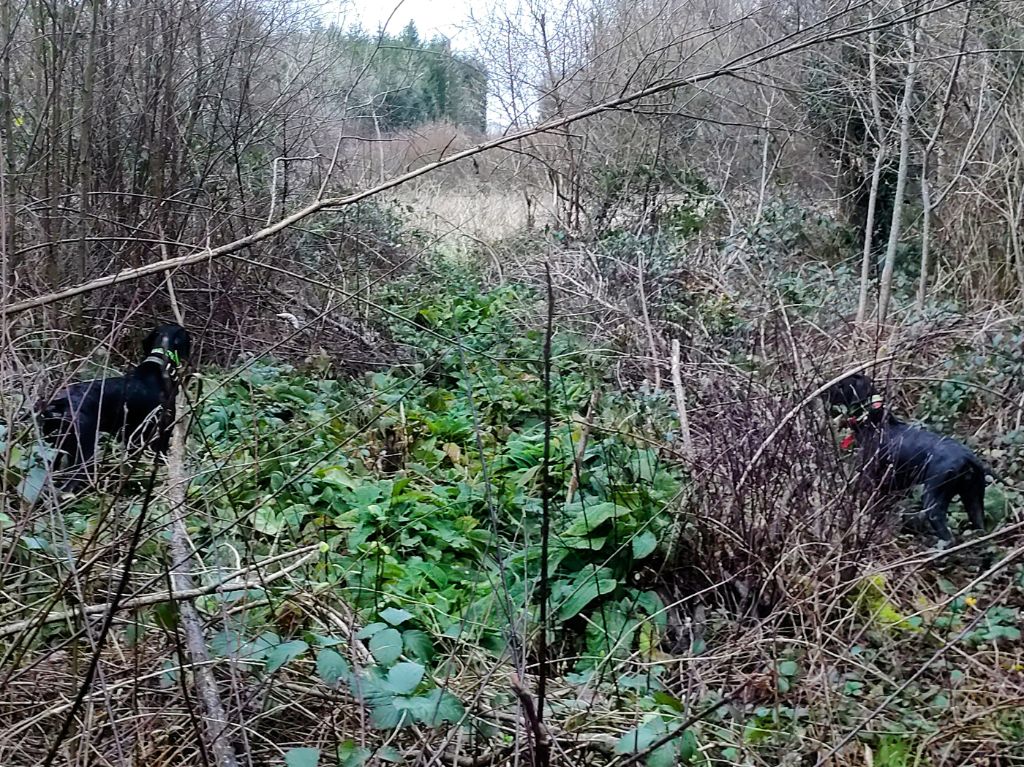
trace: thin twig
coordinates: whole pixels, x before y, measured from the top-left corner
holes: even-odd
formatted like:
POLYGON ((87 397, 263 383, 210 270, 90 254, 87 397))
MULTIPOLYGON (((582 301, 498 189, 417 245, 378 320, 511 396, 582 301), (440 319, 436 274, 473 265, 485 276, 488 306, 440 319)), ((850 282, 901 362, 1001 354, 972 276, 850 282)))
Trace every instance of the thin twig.
POLYGON ((574 457, 573 471, 568 486, 566 497, 566 505, 571 504, 575 492, 578 488, 582 472, 582 464, 592 427, 597 404, 600 398, 600 391, 596 388, 592 391, 574 457))
POLYGON ((694 448, 689 424, 685 393, 682 382, 680 356, 680 344, 678 339, 672 339, 671 346, 671 372, 680 428, 680 435, 682 443, 684 456, 687 461, 692 461, 694 457, 694 448))
POLYGON ((786 426, 802 409, 813 401, 831 386, 849 376, 875 365, 892 360, 892 356, 882 358, 863 363, 851 368, 823 384, 806 397, 786 414, 775 428, 765 439, 749 461, 735 487, 737 492, 744 486, 752 470, 759 461, 769 446, 778 436, 786 426))

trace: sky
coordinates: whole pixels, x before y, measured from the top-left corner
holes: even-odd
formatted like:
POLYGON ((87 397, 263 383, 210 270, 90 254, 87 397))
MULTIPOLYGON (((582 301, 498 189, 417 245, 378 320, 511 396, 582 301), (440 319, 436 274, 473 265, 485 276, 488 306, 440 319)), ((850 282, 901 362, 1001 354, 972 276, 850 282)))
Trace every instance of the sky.
POLYGON ((326 21, 340 21, 346 26, 359 22, 367 31, 376 32, 380 25, 387 23, 387 32, 398 33, 410 20, 414 21, 421 37, 428 39, 439 34, 451 39, 454 47, 472 47, 472 34, 462 28, 469 17, 471 10, 483 10, 482 0, 380 0, 334 0, 325 10, 326 21))

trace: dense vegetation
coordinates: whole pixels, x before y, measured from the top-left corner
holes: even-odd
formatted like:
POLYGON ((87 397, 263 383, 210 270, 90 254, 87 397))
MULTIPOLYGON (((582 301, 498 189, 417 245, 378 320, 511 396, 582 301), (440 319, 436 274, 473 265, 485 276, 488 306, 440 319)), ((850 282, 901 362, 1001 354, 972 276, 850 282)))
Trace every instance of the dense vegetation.
POLYGON ((503 765, 875 765, 1017 765, 1024 754, 1024 519, 1024 352, 1020 55, 1024 15, 1012 0, 841 3, 531 2, 467 22, 481 45, 470 54, 407 27, 396 35, 327 25, 307 7, 287 2, 149 0, 76 3, 0 3, 0 567, 0 765, 503 765), (109 441, 91 487, 68 496, 50 481, 54 451, 39 438, 32 406, 65 381, 119 372, 134 363, 145 326, 179 313, 197 341, 181 404, 188 417, 165 466, 109 441), (993 467, 984 531, 967 531, 959 503, 951 511, 956 545, 940 549, 918 518, 919 497, 878 494, 812 395, 826 380, 866 365, 897 413, 965 441, 993 467), (448 165, 446 158, 482 139, 505 144, 448 165), (437 163, 427 174, 391 188, 389 179, 437 163), (316 214, 274 223, 322 199, 316 214), (512 137, 483 130, 497 114, 512 137))

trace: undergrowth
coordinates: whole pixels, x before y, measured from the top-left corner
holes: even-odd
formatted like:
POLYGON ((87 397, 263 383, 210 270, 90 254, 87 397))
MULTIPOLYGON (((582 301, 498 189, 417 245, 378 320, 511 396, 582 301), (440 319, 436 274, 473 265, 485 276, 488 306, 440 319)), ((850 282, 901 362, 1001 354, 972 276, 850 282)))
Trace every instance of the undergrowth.
MULTIPOLYGON (((934 558, 913 535, 903 534, 892 509, 855 493, 847 461, 813 412, 790 417, 795 398, 824 365, 814 307, 848 298, 826 261, 781 276, 771 287, 787 308, 781 316, 721 283, 697 293, 678 284, 650 294, 655 315, 715 337, 725 360, 688 362, 695 453, 686 456, 674 396, 646 380, 624 388, 616 366, 624 349, 583 337, 572 317, 560 318, 553 339, 551 392, 543 387, 544 299, 531 284, 482 285, 447 262, 403 278, 375 296, 391 309, 390 342, 409 351, 405 362, 352 378, 336 378, 316 355, 300 366, 263 356, 230 370, 203 370, 193 396, 188 531, 194 546, 212 662, 232 694, 229 717, 241 723, 261 764, 361 766, 382 763, 505 763, 518 755, 528 725, 520 704, 537 690, 542 643, 548 655, 546 723, 563 763, 618 764, 634 756, 647 765, 861 764, 1013 763, 1011 744, 1024 738, 1020 707, 1024 576, 1015 537, 976 540, 963 554, 934 558), (550 621, 540 627, 541 528, 544 491, 551 501, 550 621), (550 418, 551 438, 545 473, 545 423, 550 418), (280 563, 306 557, 281 577, 280 563)), ((107 601, 129 531, 143 512, 144 478, 128 475, 71 504, 52 498, 28 430, 0 431, 11 504, 0 514, 5 594, 18 594, 0 609, 0 631, 39 612, 107 601), (83 575, 71 566, 77 556, 91 563, 83 575), (55 583, 78 583, 83 585, 53 594, 55 583)), ((1003 434, 991 454, 1014 477, 1020 465, 1020 425, 1004 414, 986 419, 999 402, 1019 399, 1020 332, 987 333, 983 344, 952 326, 944 346, 914 337, 915 365, 948 358, 940 375, 903 375, 899 403, 913 403, 918 417, 944 430, 976 426, 967 440, 1003 434)), ((1 635, 0 679, 12 693, 0 708, 4 732, 20 734, 0 751, 3 764, 35 764, 65 700, 74 694, 87 647, 67 617, 1 635)), ((134 609, 115 629, 117 650, 103 658, 107 684, 129 685, 137 698, 105 702, 111 719, 124 722, 143 699, 167 732, 184 725, 190 702, 177 696, 190 676, 176 638, 181 616, 174 605, 157 599, 134 609)), ((155 593, 166 576, 168 504, 156 499, 133 563, 131 595, 155 593)), ((193 741, 154 737, 139 763, 197 761, 193 741)), ((1020 496, 1009 486, 989 489, 990 531, 1015 522, 1020 496)), ((652 263, 660 280, 700 280, 673 262, 681 251, 669 242, 652 263)), ((118 733, 96 729, 92 747, 109 752, 118 733)), ((842 235, 819 225, 816 236, 837 247, 842 235)), ((626 264, 603 251, 629 284, 626 264)), ((788 233, 793 249, 811 241, 788 233)))

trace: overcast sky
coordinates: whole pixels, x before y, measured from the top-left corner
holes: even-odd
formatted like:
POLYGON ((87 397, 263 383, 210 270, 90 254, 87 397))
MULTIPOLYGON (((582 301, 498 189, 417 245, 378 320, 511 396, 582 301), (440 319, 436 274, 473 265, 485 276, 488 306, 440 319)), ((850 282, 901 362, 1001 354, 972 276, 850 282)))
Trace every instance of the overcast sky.
POLYGON ((342 21, 346 26, 359 22, 367 31, 376 32, 378 27, 386 23, 388 32, 397 33, 412 20, 423 38, 430 38, 438 34, 443 35, 451 39, 456 47, 472 47, 471 35, 463 29, 472 9, 479 11, 484 7, 480 0, 375 0, 340 0, 326 7, 327 21, 342 21))

